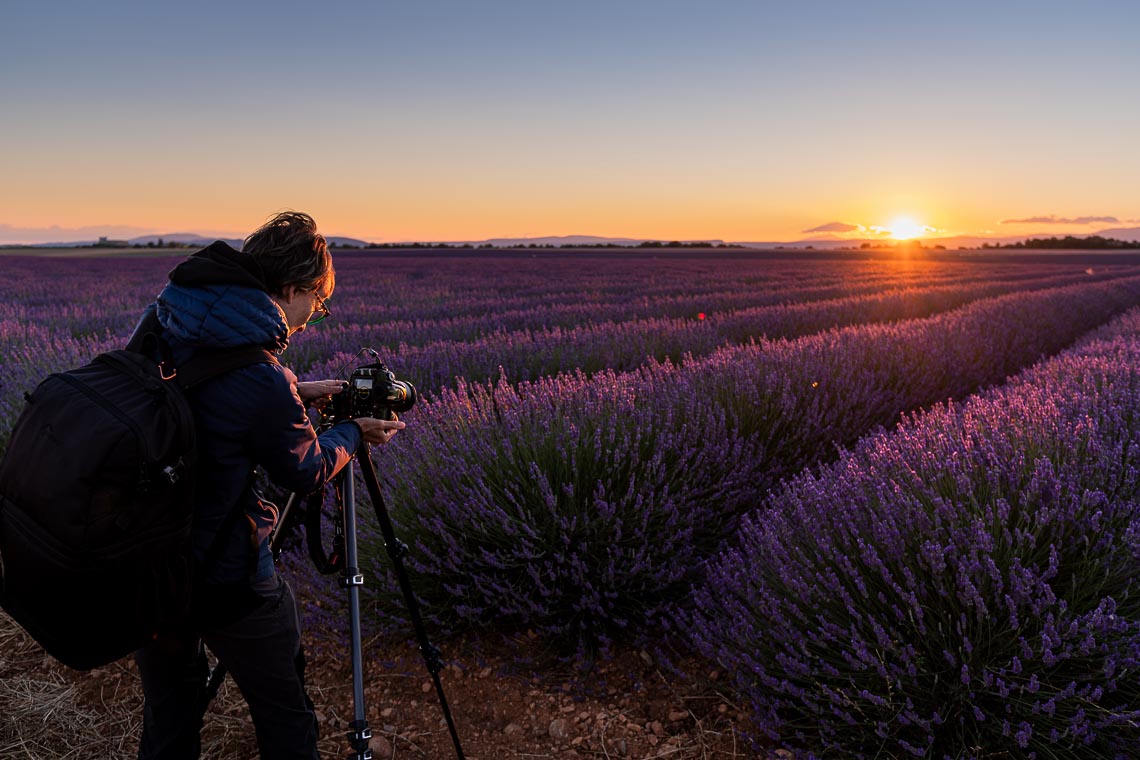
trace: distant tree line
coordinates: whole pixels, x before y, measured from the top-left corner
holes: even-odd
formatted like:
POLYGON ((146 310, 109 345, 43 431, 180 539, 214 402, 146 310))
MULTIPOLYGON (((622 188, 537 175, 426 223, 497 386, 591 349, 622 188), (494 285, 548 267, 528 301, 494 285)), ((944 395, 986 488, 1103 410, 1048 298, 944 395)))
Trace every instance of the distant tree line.
POLYGON ((192 244, 173 241, 165 241, 161 238, 158 238, 157 241, 149 241, 144 244, 135 244, 131 247, 162 248, 184 248, 199 247, 192 244))
POLYGON ((1078 237, 1069 235, 1062 238, 1058 237, 1042 238, 1031 238, 1021 242, 1006 244, 983 244, 981 248, 988 249, 1071 249, 1094 250, 1125 249, 1135 249, 1140 248, 1140 242, 1122 240, 1095 235, 1086 237, 1078 237))
POLYGON ((158 248, 177 249, 199 247, 193 244, 175 241, 165 241, 161 238, 144 243, 138 242, 132 242, 125 240, 116 240, 102 237, 96 242, 85 245, 77 245, 76 248, 158 248))

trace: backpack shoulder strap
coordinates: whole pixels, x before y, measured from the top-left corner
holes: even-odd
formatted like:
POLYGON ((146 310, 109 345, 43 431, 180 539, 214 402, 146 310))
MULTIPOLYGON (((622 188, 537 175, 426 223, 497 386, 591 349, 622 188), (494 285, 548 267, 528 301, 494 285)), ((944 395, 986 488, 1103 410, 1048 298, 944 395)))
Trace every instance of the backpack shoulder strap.
POLYGON ((201 351, 197 352, 178 369, 176 377, 181 389, 187 390, 207 380, 217 377, 235 369, 260 363, 280 364, 277 359, 269 350, 257 347, 244 347, 241 348, 201 351))
MULTIPOLYGON (((184 391, 200 383, 239 368, 260 363, 280 364, 275 355, 268 350, 254 346, 229 349, 206 349, 198 351, 178 368, 175 377, 179 385, 184 391)), ((126 345, 127 350, 158 358, 164 367, 174 366, 173 352, 162 336, 162 328, 155 311, 151 309, 147 311, 126 345)))
POLYGON ((126 349, 139 353, 146 353, 150 350, 157 348, 157 341, 162 332, 162 328, 156 313, 153 309, 148 309, 132 334, 125 347, 126 349))

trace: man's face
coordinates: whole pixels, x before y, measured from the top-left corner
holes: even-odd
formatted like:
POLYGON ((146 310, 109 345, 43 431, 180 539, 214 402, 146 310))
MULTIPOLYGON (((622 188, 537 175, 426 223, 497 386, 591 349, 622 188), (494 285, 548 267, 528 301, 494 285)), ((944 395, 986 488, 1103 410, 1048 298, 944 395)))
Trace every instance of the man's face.
POLYGON ((304 330, 308 324, 328 315, 328 310, 324 303, 324 298, 317 291, 309 289, 301 289, 295 286, 288 286, 282 296, 275 299, 285 314, 290 336, 304 330))

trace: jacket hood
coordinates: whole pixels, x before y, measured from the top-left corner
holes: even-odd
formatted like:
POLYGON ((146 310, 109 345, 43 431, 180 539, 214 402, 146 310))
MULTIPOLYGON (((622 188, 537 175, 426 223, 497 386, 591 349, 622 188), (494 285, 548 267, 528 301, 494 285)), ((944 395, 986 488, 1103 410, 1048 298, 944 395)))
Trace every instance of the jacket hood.
POLYGON ((197 348, 226 348, 258 346, 278 353, 288 345, 289 330, 285 315, 267 291, 260 265, 251 255, 236 250, 221 240, 196 252, 178 264, 169 274, 170 281, 158 296, 152 307, 165 334, 178 355, 197 348))
POLYGON ((268 291, 261 266, 254 257, 244 252, 236 250, 223 241, 217 241, 212 244, 194 253, 177 265, 169 274, 170 282, 180 286, 197 287, 213 285, 232 285, 268 291))
POLYGON ((155 302, 156 315, 168 339, 177 347, 208 348, 227 348, 258 346, 276 352, 284 350, 288 344, 289 330, 285 315, 275 301, 263 290, 233 285, 209 285, 201 287, 187 287, 170 282, 159 295, 155 302))

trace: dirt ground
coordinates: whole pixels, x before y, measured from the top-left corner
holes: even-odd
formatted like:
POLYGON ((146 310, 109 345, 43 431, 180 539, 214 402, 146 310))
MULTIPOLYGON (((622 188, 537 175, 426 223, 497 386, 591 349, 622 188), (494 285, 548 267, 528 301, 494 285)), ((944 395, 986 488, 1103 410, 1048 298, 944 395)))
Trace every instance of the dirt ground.
MULTIPOLYGON (((440 644, 445 665, 440 678, 455 720, 465 757, 472 760, 503 758, 621 758, 718 759, 758 757, 738 731, 743 716, 714 692, 722 674, 706 672, 701 685, 681 681, 644 651, 621 651, 585 675, 559 674, 555 668, 523 670, 518 663, 532 661, 537 643, 524 638, 512 643, 451 640, 440 644)), ((136 752, 142 701, 136 669, 130 658, 88 673, 71 672, 48 657, 6 615, 0 615, 0 758, 131 758, 136 752)), ((365 701, 375 759, 456 758, 431 679, 413 643, 370 642, 365 645, 365 701)), ((322 652, 310 645, 308 680, 320 723, 322 757, 348 757, 347 725, 353 718, 352 676, 348 650, 326 644, 322 652)), ((247 708, 233 682, 228 680, 206 718, 203 734, 203 758, 257 758, 257 752, 247 708)))

